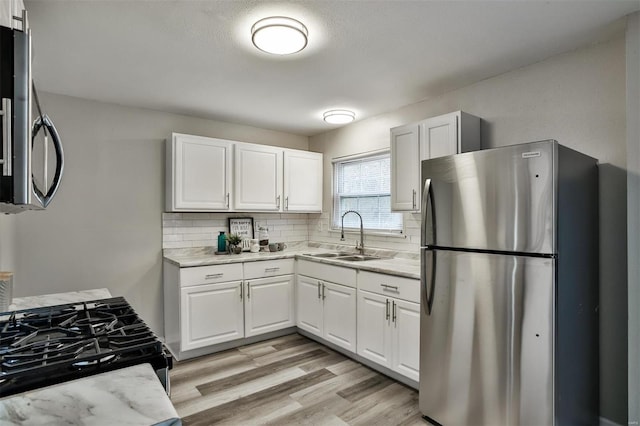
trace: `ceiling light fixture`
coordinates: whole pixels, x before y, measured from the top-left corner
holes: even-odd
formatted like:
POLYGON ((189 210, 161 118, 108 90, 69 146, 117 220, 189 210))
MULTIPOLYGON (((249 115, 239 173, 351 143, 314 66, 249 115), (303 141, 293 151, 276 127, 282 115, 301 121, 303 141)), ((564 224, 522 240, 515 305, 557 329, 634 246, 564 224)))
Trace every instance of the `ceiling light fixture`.
POLYGON ((300 22, 291 18, 278 16, 261 19, 251 27, 252 40, 253 44, 259 49, 265 52, 273 54, 284 55, 295 53, 300 51, 306 47, 308 36, 308 29, 300 22))
POLYGON ((352 122, 355 118, 355 113, 352 111, 340 109, 335 109, 327 111, 323 114, 323 118, 325 122, 332 124, 344 124, 352 122))

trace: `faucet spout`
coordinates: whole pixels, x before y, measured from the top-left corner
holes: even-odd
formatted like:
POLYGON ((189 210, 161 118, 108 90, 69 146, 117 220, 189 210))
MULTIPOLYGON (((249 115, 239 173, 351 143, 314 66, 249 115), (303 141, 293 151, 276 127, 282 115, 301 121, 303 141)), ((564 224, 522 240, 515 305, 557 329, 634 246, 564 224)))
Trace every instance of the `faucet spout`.
POLYGON ((363 238, 364 240, 363 224, 363 220, 361 214, 354 210, 348 210, 342 215, 341 222, 341 241, 344 241, 344 218, 347 214, 352 213, 356 214, 360 220, 360 239, 359 246, 356 241, 356 249, 362 254, 364 254, 364 245, 363 238))

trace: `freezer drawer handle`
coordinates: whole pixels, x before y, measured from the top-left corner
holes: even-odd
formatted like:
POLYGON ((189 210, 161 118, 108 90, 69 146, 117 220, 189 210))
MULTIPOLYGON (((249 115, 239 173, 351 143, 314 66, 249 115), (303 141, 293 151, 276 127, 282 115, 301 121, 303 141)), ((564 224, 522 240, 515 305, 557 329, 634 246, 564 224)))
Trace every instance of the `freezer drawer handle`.
POLYGON ((431 315, 434 297, 436 272, 436 258, 437 252, 434 250, 430 250, 432 258, 431 267, 430 282, 428 286, 426 276, 427 271, 426 264, 426 249, 423 248, 420 250, 421 254, 421 274, 420 278, 422 290, 422 294, 424 294, 424 298, 423 302, 424 310, 427 315, 431 315))
POLYGON ((380 284, 383 289, 383 291, 388 291, 399 292, 399 290, 398 286, 396 286, 385 284, 380 284))

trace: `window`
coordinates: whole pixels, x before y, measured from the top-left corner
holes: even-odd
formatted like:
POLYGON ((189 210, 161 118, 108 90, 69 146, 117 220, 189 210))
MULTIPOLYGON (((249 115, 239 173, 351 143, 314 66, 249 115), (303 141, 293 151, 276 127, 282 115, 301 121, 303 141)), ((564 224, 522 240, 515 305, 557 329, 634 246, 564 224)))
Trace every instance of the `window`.
MULTIPOLYGON (((364 229, 388 232, 403 232, 402 213, 392 213, 390 209, 390 153, 382 153, 361 157, 334 161, 334 205, 333 224, 334 228, 340 228, 342 216, 346 211, 355 210, 362 216, 364 229)), ((358 215, 350 214, 344 217, 344 229, 359 229, 360 225, 358 215)))

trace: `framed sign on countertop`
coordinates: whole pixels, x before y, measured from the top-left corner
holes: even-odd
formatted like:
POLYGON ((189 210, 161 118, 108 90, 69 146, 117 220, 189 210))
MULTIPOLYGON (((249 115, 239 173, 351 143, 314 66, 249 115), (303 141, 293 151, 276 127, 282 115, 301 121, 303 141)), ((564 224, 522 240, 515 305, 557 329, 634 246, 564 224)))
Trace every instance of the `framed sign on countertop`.
POLYGON ((254 223, 252 217, 240 217, 236 218, 228 218, 229 226, 229 233, 239 235, 243 241, 253 239, 254 237, 254 223))

